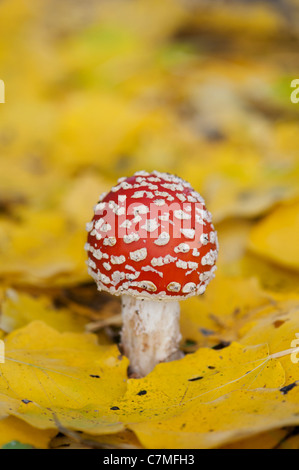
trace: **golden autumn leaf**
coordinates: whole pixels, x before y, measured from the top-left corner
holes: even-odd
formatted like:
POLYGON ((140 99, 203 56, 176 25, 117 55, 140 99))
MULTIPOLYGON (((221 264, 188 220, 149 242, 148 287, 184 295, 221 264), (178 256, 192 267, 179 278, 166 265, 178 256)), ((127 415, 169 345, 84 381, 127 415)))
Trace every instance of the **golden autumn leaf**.
POLYGON ((259 315, 247 322, 239 332, 239 337, 242 344, 263 344, 267 343, 271 354, 278 354, 282 351, 290 351, 289 354, 283 355, 280 359, 285 371, 287 383, 295 383, 298 379, 297 364, 299 359, 297 359, 298 353, 291 353, 291 349, 299 346, 299 341, 298 337, 299 331, 299 298, 292 300, 286 300, 279 302, 271 307, 269 306, 259 312, 259 315))
POLYGON ((260 282, 263 287, 264 288, 273 292, 284 292, 290 295, 290 297, 294 294, 299 294, 299 272, 286 268, 257 255, 247 252, 239 261, 237 269, 234 268, 235 272, 245 277, 258 276, 260 282))
POLYGON ((68 222, 62 214, 58 214, 54 211, 23 211, 21 220, 17 223, 12 222, 6 226, 5 241, 2 245, 0 255, 1 264, 0 273, 8 279, 27 284, 44 283, 55 285, 60 283, 67 284, 81 281, 87 278, 85 266, 85 260, 86 256, 83 248, 85 240, 85 229, 79 231, 76 227, 70 227, 68 222))
POLYGON ((48 448, 50 440, 55 436, 56 432, 54 429, 48 430, 44 430, 38 429, 29 425, 24 421, 19 419, 12 416, 8 417, 0 420, 0 448, 12 441, 17 441, 23 444, 28 444, 38 448, 44 449, 48 448))
MULTIPOLYGON (((128 390, 123 400, 117 403, 119 410, 114 414, 134 431, 143 445, 149 448, 193 448, 216 447, 265 430, 279 425, 279 421, 284 412, 281 408, 283 394, 278 390, 283 386, 285 379, 283 368, 277 360, 271 359, 266 345, 245 348, 235 342, 228 347, 220 351, 203 348, 179 361, 158 365, 146 378, 128 381, 128 390)), ((292 413, 299 408, 295 401, 289 409, 288 423, 298 420, 292 413)))
POLYGON ((74 332, 83 332, 87 319, 81 316, 76 315, 67 309, 55 309, 51 303, 49 298, 45 296, 41 296, 36 298, 24 293, 20 293, 11 289, 6 293, 6 297, 2 304, 0 320, 0 326, 4 331, 9 332, 21 327, 33 321, 42 319, 47 325, 52 327, 61 332, 65 331, 74 332))
POLYGON ((32 426, 43 429, 56 428, 58 422, 64 426, 101 434, 117 432, 123 428, 122 424, 115 418, 108 413, 111 403, 123 394, 126 386, 125 382, 128 363, 127 358, 120 358, 117 346, 98 346, 95 336, 88 334, 60 333, 41 322, 36 321, 21 329, 15 331, 7 336, 5 342, 5 363, 0 365, 0 393, 2 405, 2 413, 9 414, 22 419, 32 426))
POLYGON ((260 434, 255 435, 252 437, 228 444, 221 448, 228 449, 268 449, 279 448, 280 443, 284 441, 289 431, 284 429, 276 429, 260 434))
POLYGON ((83 448, 118 449, 140 449, 142 447, 135 435, 132 431, 127 429, 118 433, 97 436, 84 433, 69 433, 67 429, 65 432, 69 435, 63 435, 55 437, 50 443, 50 447, 55 449, 64 448, 83 448))
POLYGON ((253 228, 249 240, 249 247, 253 252, 282 266, 296 270, 299 270, 299 247, 298 243, 299 235, 299 203, 296 199, 288 204, 284 204, 279 207, 253 228))
POLYGON ((269 304, 269 294, 261 289, 256 278, 246 279, 224 276, 218 273, 213 283, 213 288, 208 289, 203 296, 196 296, 181 302, 181 329, 184 341, 191 340, 201 345, 216 344, 223 339, 229 340, 236 338, 235 333, 242 320, 249 312, 261 307, 269 304))

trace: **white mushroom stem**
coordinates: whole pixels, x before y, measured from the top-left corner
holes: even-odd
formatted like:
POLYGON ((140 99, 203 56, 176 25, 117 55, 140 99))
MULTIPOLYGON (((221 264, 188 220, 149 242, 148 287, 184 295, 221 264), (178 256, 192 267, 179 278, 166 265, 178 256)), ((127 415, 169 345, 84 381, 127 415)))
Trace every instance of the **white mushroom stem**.
POLYGON ((122 312, 123 326, 121 334, 121 342, 124 354, 130 359, 130 371, 136 374, 140 377, 147 375, 158 363, 178 359, 184 355, 179 350, 179 344, 181 339, 179 319, 180 315, 180 309, 178 301, 154 301, 143 299, 137 299, 136 297, 124 295, 122 298, 122 312))

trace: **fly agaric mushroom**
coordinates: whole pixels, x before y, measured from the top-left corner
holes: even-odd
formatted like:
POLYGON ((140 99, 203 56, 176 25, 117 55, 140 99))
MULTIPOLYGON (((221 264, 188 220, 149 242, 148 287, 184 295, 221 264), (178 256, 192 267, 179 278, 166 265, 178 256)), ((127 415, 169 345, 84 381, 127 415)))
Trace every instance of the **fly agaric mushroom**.
POLYGON ((120 178, 117 185, 108 193, 103 194, 94 209, 94 218, 87 224, 88 238, 85 248, 88 253, 88 272, 95 280, 99 289, 122 297, 122 313, 123 325, 121 335, 121 342, 124 353, 130 360, 130 370, 139 376, 147 375, 157 363, 177 359, 183 355, 179 350, 179 343, 181 338, 179 320, 180 312, 179 301, 194 295, 203 294, 207 285, 215 275, 218 246, 217 234, 211 220, 211 214, 206 209, 204 200, 187 182, 176 176, 155 171, 151 173, 141 171, 128 178, 120 178))

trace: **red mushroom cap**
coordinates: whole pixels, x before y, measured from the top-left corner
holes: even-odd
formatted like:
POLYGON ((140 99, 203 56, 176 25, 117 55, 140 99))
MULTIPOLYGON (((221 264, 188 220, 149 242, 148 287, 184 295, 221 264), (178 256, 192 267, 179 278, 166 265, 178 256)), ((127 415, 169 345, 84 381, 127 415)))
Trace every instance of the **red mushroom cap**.
POLYGON ((88 272, 95 280, 99 289, 117 295, 127 294, 140 298, 179 300, 204 292, 207 285, 214 276, 215 266, 218 254, 218 245, 217 234, 211 221, 211 214, 207 211, 203 198, 186 182, 180 178, 166 173, 153 172, 149 173, 141 171, 128 178, 120 178, 117 185, 107 194, 102 195, 94 209, 95 213, 91 222, 87 224, 88 238, 85 248, 88 253, 88 272))

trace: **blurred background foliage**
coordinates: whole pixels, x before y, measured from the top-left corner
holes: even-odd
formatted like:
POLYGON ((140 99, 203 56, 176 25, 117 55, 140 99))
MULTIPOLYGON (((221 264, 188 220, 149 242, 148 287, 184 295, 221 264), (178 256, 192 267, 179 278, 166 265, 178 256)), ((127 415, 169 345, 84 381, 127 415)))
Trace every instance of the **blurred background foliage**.
MULTIPOLYGON (((281 1, 135 0, 84 1, 74 0, 0 0, 0 79, 4 80, 6 104, 0 104, 0 269, 3 334, 47 313, 48 324, 62 330, 81 331, 88 322, 96 320, 107 330, 98 334, 103 344, 116 339, 120 322, 118 302, 98 293, 86 270, 84 246, 86 235, 85 228, 100 193, 110 188, 118 178, 139 170, 172 172, 189 181, 204 197, 219 235, 220 255, 217 272, 226 304, 238 309, 238 300, 262 287, 290 298, 299 292, 299 158, 298 135, 299 104, 293 104, 290 99, 292 79, 299 78, 299 4, 294 0, 281 1), (237 278, 237 283, 224 288, 220 279, 237 278), (13 307, 16 291, 20 291, 19 304, 13 307), (41 304, 34 304, 35 295, 42 295, 41 304), (59 319, 52 313, 59 309, 59 319)), ((186 342, 192 330, 194 309, 183 327, 186 342)), ((252 303, 248 298, 248 307, 262 306, 258 293, 252 303)), ((182 308, 190 311, 198 300, 190 299, 182 308)), ((197 332, 191 340, 199 341, 207 335, 197 332)))

